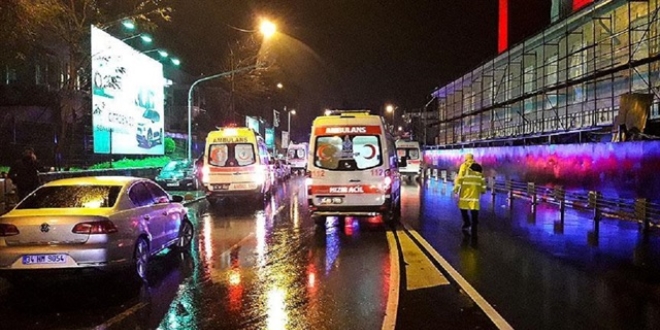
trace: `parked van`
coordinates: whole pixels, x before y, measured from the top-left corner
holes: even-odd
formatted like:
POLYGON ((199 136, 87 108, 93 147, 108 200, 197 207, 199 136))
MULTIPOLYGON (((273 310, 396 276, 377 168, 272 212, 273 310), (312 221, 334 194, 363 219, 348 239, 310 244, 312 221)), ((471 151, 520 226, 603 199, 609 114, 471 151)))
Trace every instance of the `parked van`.
POLYGON ((326 222, 323 216, 334 215, 372 216, 382 214, 385 221, 398 221, 401 203, 399 165, 395 147, 394 138, 387 132, 383 117, 370 114, 368 110, 332 111, 329 115, 317 117, 313 123, 309 146, 311 151, 308 159, 306 180, 309 208, 318 225, 326 222))
POLYGON ((422 157, 419 142, 416 141, 398 140, 396 142, 397 154, 400 160, 405 157, 407 165, 398 169, 401 175, 407 177, 408 181, 419 178, 421 161, 422 157))
POLYGON ((291 167, 292 171, 305 170, 307 166, 308 154, 308 148, 309 144, 305 142, 303 143, 292 143, 288 145, 286 158, 288 163, 291 167))
POLYGON ((249 197, 262 199, 270 193, 274 180, 272 169, 269 163, 269 155, 266 144, 261 136, 250 128, 242 127, 225 127, 208 133, 206 140, 202 182, 207 193, 207 199, 212 203, 223 197, 249 197))

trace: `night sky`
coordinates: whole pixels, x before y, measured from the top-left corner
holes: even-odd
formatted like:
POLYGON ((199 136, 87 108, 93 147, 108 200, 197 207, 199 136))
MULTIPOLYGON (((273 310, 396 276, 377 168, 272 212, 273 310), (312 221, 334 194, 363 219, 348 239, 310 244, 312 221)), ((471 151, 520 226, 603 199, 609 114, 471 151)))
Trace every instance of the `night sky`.
MULTIPOLYGON (((178 53, 183 62, 182 69, 196 76, 223 71, 219 64, 227 54, 227 44, 246 35, 235 28, 252 29, 258 16, 265 16, 277 22, 279 31, 285 34, 272 42, 271 52, 277 58, 279 79, 285 84, 291 106, 297 108, 300 120, 310 120, 325 108, 367 108, 380 112, 386 103, 396 104, 401 110, 419 108, 425 104, 432 90, 455 79, 496 54, 498 0, 435 0, 393 1, 344 0, 264 1, 175 0, 173 20, 159 32, 166 37, 168 46, 178 53)), ((510 44, 514 44, 539 31, 549 24, 550 0, 511 0, 510 44)))

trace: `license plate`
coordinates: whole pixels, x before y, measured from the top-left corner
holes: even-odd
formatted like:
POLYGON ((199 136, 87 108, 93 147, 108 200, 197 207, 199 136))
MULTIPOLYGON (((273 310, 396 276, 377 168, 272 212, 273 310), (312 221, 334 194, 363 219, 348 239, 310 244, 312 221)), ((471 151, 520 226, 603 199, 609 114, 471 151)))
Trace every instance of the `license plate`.
POLYGON ((167 183, 167 186, 170 187, 174 187, 179 186, 179 183, 173 182, 175 183, 167 183))
POLYGON ((57 264, 66 262, 66 254, 50 254, 48 255, 25 255, 21 258, 24 265, 33 264, 57 264))
POLYGON ((217 190, 221 191, 228 190, 229 188, 229 184, 221 184, 217 185, 212 185, 213 190, 217 190))

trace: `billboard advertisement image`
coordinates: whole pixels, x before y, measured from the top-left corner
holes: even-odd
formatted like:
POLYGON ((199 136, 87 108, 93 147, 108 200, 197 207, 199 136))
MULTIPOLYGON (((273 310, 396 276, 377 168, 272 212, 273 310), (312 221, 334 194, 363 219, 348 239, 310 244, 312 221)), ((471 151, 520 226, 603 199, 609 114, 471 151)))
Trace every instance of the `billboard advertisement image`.
POLYGON ((94 153, 107 154, 139 154, 160 155, 164 154, 164 81, 162 64, 146 55, 137 51, 122 41, 93 26, 91 32, 92 38, 91 54, 92 58, 92 114, 94 153))

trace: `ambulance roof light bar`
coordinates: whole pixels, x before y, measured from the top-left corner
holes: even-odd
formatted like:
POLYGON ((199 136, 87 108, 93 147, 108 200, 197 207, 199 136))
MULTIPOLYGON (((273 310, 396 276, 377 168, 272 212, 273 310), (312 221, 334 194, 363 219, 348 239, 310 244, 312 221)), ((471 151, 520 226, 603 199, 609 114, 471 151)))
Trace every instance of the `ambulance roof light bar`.
POLYGON ((334 110, 329 110, 328 115, 337 115, 356 114, 370 114, 370 110, 366 109, 358 110, 346 110, 332 109, 334 110))

